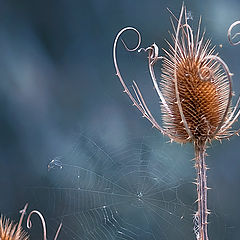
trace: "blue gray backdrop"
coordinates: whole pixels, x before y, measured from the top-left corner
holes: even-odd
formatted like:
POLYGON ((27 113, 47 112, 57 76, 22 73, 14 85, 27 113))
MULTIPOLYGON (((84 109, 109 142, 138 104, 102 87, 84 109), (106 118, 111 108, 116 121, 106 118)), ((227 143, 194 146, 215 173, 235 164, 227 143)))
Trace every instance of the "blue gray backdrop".
MULTIPOLYGON (((192 159, 194 155, 191 145, 182 146, 167 143, 168 139, 164 137, 153 128, 130 103, 115 75, 112 58, 112 45, 117 32, 125 26, 135 26, 142 34, 143 41, 142 46, 146 47, 156 42, 160 48, 168 48, 164 39, 171 40, 167 30, 171 30, 168 8, 178 16, 183 1, 168 1, 158 0, 142 1, 76 0, 68 1, 64 0, 18 1, 0 1, 0 104, 1 108, 0 121, 0 212, 16 220, 19 218, 19 210, 28 202, 28 213, 34 209, 40 210, 45 217, 48 229, 48 239, 52 239, 60 222, 64 224, 58 239, 137 239, 141 240, 154 239, 194 239, 193 226, 193 216, 195 209, 196 191, 193 183, 195 175, 192 159)), ((240 139, 234 136, 230 142, 225 141, 222 145, 216 142, 209 148, 207 161, 210 168, 208 173, 209 197, 209 207, 212 212, 209 218, 209 231, 210 239, 226 240, 238 240, 240 232, 239 213, 240 185, 240 139)), ((236 96, 239 92, 239 79, 240 75, 239 60, 240 47, 231 47, 227 41, 226 31, 232 22, 240 18, 240 3, 235 0, 185 1, 189 12, 190 24, 196 29, 200 14, 203 18, 202 29, 206 28, 206 37, 211 38, 216 49, 234 74, 233 80, 236 96)), ((137 81, 151 110, 156 118, 161 121, 159 101, 153 89, 148 71, 146 54, 128 53, 120 43, 118 49, 119 65, 129 87, 133 79, 137 81)), ((33 239, 42 239, 42 230, 39 220, 33 216, 33 228, 29 231, 33 239)), ((123 38, 133 47, 137 37, 132 33, 128 33, 123 38)), ((159 66, 156 71, 159 78, 161 71, 159 66)))

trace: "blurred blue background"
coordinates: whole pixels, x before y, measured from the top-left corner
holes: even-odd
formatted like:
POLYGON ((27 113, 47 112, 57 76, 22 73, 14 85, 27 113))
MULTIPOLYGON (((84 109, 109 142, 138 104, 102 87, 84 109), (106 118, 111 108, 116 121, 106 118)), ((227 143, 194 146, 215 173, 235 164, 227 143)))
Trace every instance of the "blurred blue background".
MULTIPOLYGON (((191 220, 196 196, 195 188, 190 184, 194 177, 193 163, 189 160, 195 156, 190 145, 181 147, 176 144, 167 144, 168 139, 161 136, 141 115, 131 104, 115 75, 112 58, 112 47, 114 39, 119 30, 126 26, 135 26, 142 34, 143 41, 142 46, 146 47, 156 42, 160 48, 168 48, 164 39, 170 40, 168 30, 172 30, 167 7, 178 16, 183 1, 165 1, 159 0, 141 1, 77 0, 67 1, 61 0, 21 1, 0 1, 0 102, 1 108, 0 123, 0 212, 17 220, 19 216, 18 212, 28 201, 30 210, 37 208, 43 212, 50 227, 49 240, 53 235, 60 221, 73 222, 75 206, 67 220, 62 216, 54 217, 58 208, 63 208, 56 188, 65 186, 64 194, 72 188, 79 188, 80 183, 76 186, 72 178, 79 175, 75 172, 78 165, 93 172, 82 172, 83 179, 80 188, 90 188, 90 193, 102 191, 104 180, 109 179, 110 186, 116 184, 115 174, 121 173, 118 179, 123 179, 127 166, 142 166, 143 161, 132 152, 141 150, 149 165, 148 169, 143 170, 144 180, 147 174, 150 180, 156 179, 149 172, 159 168, 159 175, 169 170, 169 176, 163 181, 167 190, 173 190, 178 209, 170 210, 165 204, 162 208, 167 210, 168 215, 173 213, 173 217, 163 216, 164 222, 161 226, 162 213, 155 209, 156 219, 151 223, 151 215, 135 215, 140 211, 132 211, 134 207, 145 209, 137 204, 125 204, 117 210, 128 233, 126 238, 106 230, 105 239, 175 239, 194 239, 191 220), (62 172, 55 169, 48 171, 48 163, 59 155, 63 166, 62 172), (146 157, 145 152, 157 152, 159 161, 156 165, 151 165, 156 155, 146 157), (100 179, 100 187, 88 179, 98 175, 105 177, 100 179), (132 220, 144 216, 149 228, 144 230, 145 223, 132 220), (181 235, 170 233, 174 226, 181 230, 181 235), (181 217, 184 211, 187 220, 185 225, 181 217), (101 156, 92 154, 97 149, 101 156), (88 187, 82 183, 92 183, 88 187), (135 163, 131 165, 131 156, 135 163), (47 211, 55 206, 54 211, 47 211), (178 190, 183 194, 179 197, 178 190)), ((240 228, 239 219, 240 183, 239 138, 233 137, 230 142, 224 141, 222 145, 216 142, 209 148, 207 161, 210 168, 208 180, 211 188, 209 192, 209 208, 214 213, 210 216, 209 233, 212 239, 239 240, 240 228)), ((239 60, 240 46, 232 47, 227 40, 227 29, 240 15, 240 3, 235 0, 184 1, 193 18, 189 23, 196 27, 200 14, 202 18, 202 29, 206 28, 206 37, 211 39, 217 50, 234 74, 233 86, 237 96, 239 92, 239 60)), ((118 52, 118 59, 121 71, 129 87, 132 80, 137 81, 151 110, 159 121, 161 120, 159 101, 153 89, 149 75, 145 53, 128 53, 119 43, 118 52)), ((68 227, 63 230, 58 239, 98 239, 97 235, 83 234, 76 223, 71 226, 72 236, 68 235, 68 227)), ((113 203, 109 205, 109 214, 102 210, 102 223, 97 224, 96 232, 106 229, 106 217, 111 215, 117 200, 111 199, 113 203)), ((33 239, 41 239, 41 228, 38 221, 31 231, 33 239)), ((132 33, 123 36, 130 46, 134 46, 137 37, 132 33)), ((90 201, 83 191, 83 196, 76 196, 77 201, 90 201)), ((119 185, 130 192, 128 183, 116 181, 119 185)), ((133 175, 129 180, 134 186, 138 176, 133 175)), ((107 194, 104 200, 99 200, 99 206, 110 199, 107 194)), ((133 202, 131 195, 127 195, 127 202, 133 202)), ((149 182, 148 188, 159 186, 149 182)), ((117 197, 118 190, 114 189, 113 196, 117 197)), ((70 199, 62 201, 66 204, 70 203, 70 199)), ((114 229, 112 220, 109 227, 114 229)), ((81 216, 76 219, 82 223, 81 216)), ((172 201, 165 199, 164 204, 172 201)), ((160 77, 160 65, 157 72, 160 77)), ((98 196, 92 196, 95 202, 98 196)), ((94 215, 98 215, 96 207, 94 215)))

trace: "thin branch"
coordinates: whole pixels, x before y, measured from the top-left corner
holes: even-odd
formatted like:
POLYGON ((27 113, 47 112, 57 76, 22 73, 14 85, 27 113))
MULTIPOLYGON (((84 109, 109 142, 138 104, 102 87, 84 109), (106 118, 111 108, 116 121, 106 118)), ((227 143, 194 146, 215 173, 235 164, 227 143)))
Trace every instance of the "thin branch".
POLYGON ((227 120, 224 124, 221 129, 221 131, 227 130, 228 128, 232 126, 232 125, 237 119, 240 113, 240 110, 238 110, 238 111, 234 118, 233 117, 239 105, 240 101, 240 96, 239 96, 235 106, 232 112, 227 120))
POLYGON ((197 49, 199 41, 200 32, 201 20, 201 15, 199 19, 197 34, 196 36, 195 49, 195 54, 197 57, 197 49))
MULTIPOLYGON (((156 121, 153 116, 148 114, 146 116, 146 112, 149 112, 150 112, 145 103, 145 101, 143 105, 139 105, 139 104, 136 100, 132 95, 125 83, 122 77, 118 66, 116 52, 117 48, 117 44, 120 37, 124 32, 130 30, 135 32, 138 36, 138 41, 136 47, 132 48, 134 49, 129 49, 126 44, 122 41, 125 47, 128 51, 136 51, 139 47, 141 43, 141 36, 139 32, 135 28, 131 27, 126 27, 119 32, 116 37, 113 46, 113 57, 114 65, 116 70, 116 74, 118 77, 124 89, 124 91, 129 97, 133 103, 133 105, 137 107, 140 112, 152 123, 154 127, 155 127, 159 130, 164 134, 167 134, 163 129, 156 121), (144 104, 144 108, 143 106, 144 104)), ((141 99, 143 100, 142 94, 141 93, 139 89, 137 87, 137 92, 141 99)), ((134 83, 134 84, 136 88, 136 83, 134 83)))
MULTIPOLYGON (((178 87, 177 76, 177 64, 175 60, 174 65, 174 75, 175 91, 176 95, 177 103, 179 110, 180 115, 184 126, 188 134, 191 139, 193 138, 193 136, 190 129, 189 128, 184 115, 181 103, 178 87)), ((175 59, 176 59, 178 44, 178 37, 181 24, 181 22, 183 14, 184 9, 184 5, 182 5, 182 7, 178 23, 176 35, 175 40, 175 59)))
POLYGON ((223 131, 226 130, 232 126, 237 120, 240 114, 240 108, 234 118, 230 121, 228 125, 224 127, 225 128, 221 130, 223 131))
POLYGON ((152 122, 153 126, 157 128, 157 129, 161 131, 161 129, 160 129, 158 124, 155 120, 146 104, 138 87, 135 81, 133 81, 134 84, 133 89, 134 87, 134 91, 138 100, 139 100, 140 106, 142 106, 142 108, 145 112, 145 117, 152 122))
POLYGON ((57 231, 55 236, 54 239, 55 240, 57 240, 57 238, 59 234, 62 227, 62 223, 60 223, 60 224, 57 231))
POLYGON ((184 23, 186 24, 182 25, 183 29, 185 26, 187 29, 187 36, 188 44, 187 44, 189 47, 189 52, 192 57, 193 55, 193 49, 194 43, 193 45, 194 41, 193 33, 192 29, 188 23, 184 23), (190 31, 190 36, 189 34, 190 31))
POLYGON ((229 111, 230 106, 232 97, 232 77, 231 79, 232 74, 231 74, 227 65, 220 57, 214 55, 211 55, 207 56, 203 59, 204 61, 210 59, 210 60, 214 60, 221 64, 227 76, 228 81, 229 83, 229 87, 228 102, 226 106, 226 108, 220 123, 214 132, 210 137, 210 138, 214 138, 219 131, 222 127, 224 124, 225 119, 229 111))
POLYGON ((22 222, 24 217, 25 216, 28 205, 28 203, 26 203, 23 209, 20 211, 21 215, 20 220, 19 220, 16 232, 16 238, 17 240, 21 232, 20 230, 22 226, 22 222))

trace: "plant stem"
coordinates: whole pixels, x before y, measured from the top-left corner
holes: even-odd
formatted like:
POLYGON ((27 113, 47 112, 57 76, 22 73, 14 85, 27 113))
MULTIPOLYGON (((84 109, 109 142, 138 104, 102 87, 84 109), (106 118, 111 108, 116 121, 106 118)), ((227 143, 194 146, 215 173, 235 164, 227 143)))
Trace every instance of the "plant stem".
MULTIPOLYGON (((206 153, 205 155, 206 147, 206 142, 201 142, 197 141, 194 145, 195 145, 195 167, 197 175, 197 179, 196 179, 198 198, 197 200, 198 204, 198 210, 195 215, 195 220, 197 220, 197 231, 196 231, 195 232, 197 240, 208 240, 207 223, 208 225, 207 219, 209 212, 207 208, 207 189, 208 191, 207 182, 207 178, 206 174, 207 168, 205 161, 205 159, 206 153)), ((196 230, 196 226, 195 227, 194 231, 195 230, 196 230)))

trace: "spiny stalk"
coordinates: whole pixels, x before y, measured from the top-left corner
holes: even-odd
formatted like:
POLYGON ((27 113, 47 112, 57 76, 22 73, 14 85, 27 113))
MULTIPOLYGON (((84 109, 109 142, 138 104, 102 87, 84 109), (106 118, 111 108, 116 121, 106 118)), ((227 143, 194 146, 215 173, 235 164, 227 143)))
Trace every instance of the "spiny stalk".
POLYGON ((197 183, 196 181, 197 186, 198 200, 197 198, 198 206, 198 210, 195 215, 196 218, 197 216, 198 222, 198 227, 197 225, 198 232, 195 232, 196 237, 197 239, 201 239, 208 240, 208 234, 207 227, 208 221, 207 223, 207 218, 210 212, 209 211, 207 207, 207 189, 208 191, 207 182, 207 174, 206 176, 207 169, 205 161, 205 156, 206 156, 205 152, 206 146, 204 141, 203 143, 199 143, 195 144, 195 157, 196 155, 195 162, 195 167, 197 175, 197 183))

